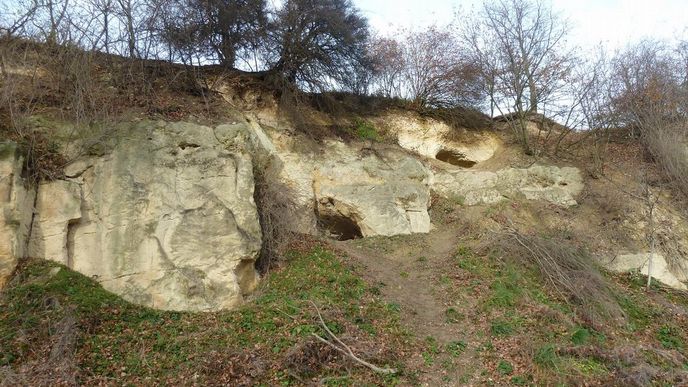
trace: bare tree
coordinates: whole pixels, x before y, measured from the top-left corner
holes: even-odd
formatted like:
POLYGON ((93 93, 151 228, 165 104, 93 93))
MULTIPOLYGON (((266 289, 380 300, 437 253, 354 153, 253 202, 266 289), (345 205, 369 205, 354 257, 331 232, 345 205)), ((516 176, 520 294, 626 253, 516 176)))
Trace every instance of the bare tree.
POLYGON ((0 15, 3 15, 0 19, 0 32, 1 32, 8 37, 14 36, 24 29, 25 25, 31 21, 40 7, 38 0, 27 0, 25 1, 19 1, 15 3, 14 11, 10 11, 9 4, 0 9, 0 15))
POLYGON ((207 60, 216 60, 228 67, 235 67, 239 60, 246 60, 265 40, 268 23, 268 14, 266 0, 182 0, 174 2, 163 2, 166 11, 162 31, 162 36, 174 49, 187 51, 191 48, 207 60))
POLYGON ((287 0, 281 8, 277 10, 274 28, 271 29, 269 45, 271 67, 273 72, 283 75, 286 81, 313 90, 321 89, 343 80, 352 73, 352 69, 366 64, 366 50, 369 37, 368 22, 350 0, 287 0))
POLYGON ((619 115, 621 123, 627 125, 642 141, 667 176, 684 195, 688 193, 688 158, 685 144, 688 139, 688 86, 685 82, 685 73, 680 58, 675 55, 676 51, 670 49, 660 42, 645 41, 628 48, 616 56, 614 63, 613 81, 615 86, 612 103, 619 115))
POLYGON ((136 46, 136 32, 134 27, 135 11, 135 5, 132 0, 117 0, 118 7, 117 14, 121 21, 124 27, 124 34, 127 46, 127 52, 130 58, 135 58, 138 56, 136 46))
POLYGON ((372 73, 375 92, 379 95, 389 98, 399 96, 401 92, 402 74, 405 67, 405 60, 401 43, 393 38, 381 37, 374 37, 371 42, 368 55, 372 60, 372 73))
POLYGON ((569 71, 571 54, 565 50, 565 40, 568 30, 568 24, 554 13, 552 9, 539 0, 500 0, 492 2, 485 1, 481 9, 466 26, 462 33, 463 39, 472 53, 472 57, 480 66, 487 86, 492 88, 489 92, 492 104, 500 113, 518 135, 526 153, 530 154, 534 151, 530 143, 526 121, 529 114, 538 112, 541 106, 549 101, 569 71))
POLYGON ((463 56, 457 39, 449 28, 433 26, 423 31, 408 30, 399 33, 397 38, 377 38, 372 46, 374 61, 373 71, 374 83, 378 93, 390 97, 399 97, 409 99, 416 107, 450 107, 459 105, 468 106, 477 106, 484 99, 478 69, 468 58, 463 56))
POLYGON ((113 24, 112 20, 115 9, 115 0, 89 0, 92 11, 94 15, 99 15, 100 31, 96 32, 97 36, 94 40, 94 44, 92 48, 95 50, 101 49, 110 54, 112 40, 111 35, 112 24, 113 24), (102 46, 100 44, 102 38, 102 46))
POLYGON ((581 76, 587 78, 588 87, 581 100, 580 111, 584 120, 584 126, 592 141, 591 153, 592 167, 591 173, 593 177, 598 177, 604 174, 607 149, 610 137, 610 131, 618 125, 619 120, 611 102, 612 94, 611 67, 610 62, 602 47, 599 47, 597 57, 588 63, 587 67, 582 71, 581 76))
POLYGON ((477 78, 473 66, 461 56, 457 41, 450 30, 432 27, 422 32, 407 32, 404 41, 403 47, 405 67, 403 72, 403 76, 409 99, 419 106, 451 106, 459 104, 473 104, 480 96, 473 87, 477 78))

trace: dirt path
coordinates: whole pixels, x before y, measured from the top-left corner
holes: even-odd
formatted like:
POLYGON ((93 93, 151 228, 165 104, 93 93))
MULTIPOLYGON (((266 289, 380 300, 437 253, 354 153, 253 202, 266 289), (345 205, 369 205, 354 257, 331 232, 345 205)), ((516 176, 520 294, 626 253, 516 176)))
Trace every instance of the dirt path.
MULTIPOLYGON (((379 286, 383 295, 388 301, 399 305, 402 324, 422 342, 434 342, 437 348, 443 348, 447 345, 471 337, 475 329, 468 324, 449 321, 447 311, 457 305, 444 293, 441 282, 444 270, 452 261, 460 241, 461 232, 459 228, 446 227, 424 235, 387 238, 373 238, 332 243, 356 264, 364 269, 361 274, 370 282, 379 286)), ((415 369, 421 369, 420 382, 426 386, 455 385, 459 378, 467 372, 468 364, 475 359, 467 353, 460 359, 454 359, 456 366, 453 371, 442 368, 439 360, 429 363, 420 353, 408 360, 408 364, 415 369)), ((438 360, 441 355, 448 359, 446 354, 436 354, 438 360)))
POLYGON ((373 283, 380 285, 383 295, 391 302, 398 303, 401 308, 402 323, 420 337, 431 336, 443 344, 456 340, 460 327, 446 322, 446 312, 449 306, 442 302, 434 286, 437 279, 436 266, 441 265, 452 256, 456 248, 457 234, 452 228, 427 234, 395 238, 389 249, 383 242, 376 244, 371 241, 354 240, 341 242, 334 242, 336 247, 346 253, 351 259, 365 268, 364 276, 373 283))

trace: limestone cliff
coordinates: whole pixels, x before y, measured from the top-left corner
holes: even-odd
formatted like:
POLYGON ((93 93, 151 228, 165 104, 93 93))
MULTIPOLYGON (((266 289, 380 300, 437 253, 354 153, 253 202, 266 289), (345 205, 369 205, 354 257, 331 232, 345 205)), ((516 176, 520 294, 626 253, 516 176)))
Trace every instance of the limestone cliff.
MULTIPOLYGON (((492 204, 509 199, 541 202, 562 208, 573 207, 584 188, 583 176, 577 168, 540 164, 518 167, 493 162, 504 146, 492 132, 479 132, 451 137, 451 128, 441 122, 409 116, 389 115, 376 120, 397 142, 371 145, 365 141, 346 142, 332 139, 308 146, 308 140, 280 122, 274 112, 247 112, 232 122, 214 127, 178 122, 141 121, 117 126, 107 144, 96 154, 77 156, 65 169, 65 178, 29 188, 22 179, 22 162, 15 145, 7 144, 0 148, 0 197, 3 211, 0 220, 0 287, 8 279, 20 257, 31 256, 54 260, 98 280, 105 288, 133 302, 159 309, 199 311, 230 309, 240 305, 255 288, 259 278, 254 267, 262 242, 258 210, 254 201, 254 171, 269 167, 294 203, 292 231, 315 234, 322 232, 335 239, 427 233, 434 229, 431 223, 432 193, 467 206, 492 204)), ((680 288, 685 277, 663 266, 663 282, 680 288)), ((644 262, 634 258, 614 265, 613 269, 640 268, 644 262)))

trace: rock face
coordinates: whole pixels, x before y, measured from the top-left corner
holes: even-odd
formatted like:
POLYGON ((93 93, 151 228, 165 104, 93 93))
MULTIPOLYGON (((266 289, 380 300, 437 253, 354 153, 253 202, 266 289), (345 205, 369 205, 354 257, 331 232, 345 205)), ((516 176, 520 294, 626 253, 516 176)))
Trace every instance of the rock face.
POLYGON ((4 286, 16 267, 18 259, 26 255, 26 248, 30 231, 34 200, 35 196, 34 190, 27 188, 27 183, 22 177, 23 160, 19 153, 15 144, 11 143, 0 143, 0 290, 4 286))
POLYGON ((81 188, 76 182, 62 180, 58 180, 50 182, 39 184, 36 201, 35 214, 29 246, 29 255, 35 257, 41 257, 59 262, 67 266, 72 267, 73 240, 69 240, 74 236, 70 232, 70 226, 75 225, 81 218, 81 188))
POLYGON ((457 130, 442 122, 431 119, 421 121, 417 118, 407 114, 397 113, 384 117, 379 123, 395 133, 399 146, 419 155, 449 163, 461 167, 470 168, 476 164, 492 158, 499 146, 497 139, 487 133, 464 133, 466 138, 462 142, 451 140, 457 134, 457 130))
POLYGON ((132 302, 160 309, 200 311, 232 308, 242 302, 243 296, 253 291, 258 278, 253 265, 261 246, 261 235, 256 206, 253 199, 253 170, 251 158, 242 152, 229 151, 218 141, 213 129, 190 124, 141 123, 130 129, 107 155, 72 165, 67 171, 72 181, 59 181, 41 185, 39 189, 34 235, 31 243, 32 255, 41 256, 58 261, 86 275, 94 277, 107 289, 132 302))
POLYGON ((444 139, 450 129, 437 123, 430 125, 427 133, 415 133, 417 121, 392 123, 404 127, 397 139, 407 150, 389 145, 334 141, 306 144, 307 139, 284 130, 279 130, 249 114, 233 123, 212 128, 188 123, 140 122, 114 130, 110 143, 104 144, 98 156, 81 156, 65 168, 65 179, 39 184, 36 196, 21 184, 21 161, 12 149, 0 152, 0 197, 3 201, 0 243, 0 285, 16 266, 17 258, 29 255, 54 260, 97 280, 107 289, 132 302, 165 310, 206 311, 235 308, 254 290, 259 279, 254 267, 263 241, 254 197, 254 168, 290 202, 289 227, 294 231, 311 234, 324 230, 336 239, 428 233, 430 229, 431 190, 448 197, 461 197, 466 204, 487 204, 516 196, 568 206, 576 203, 574 198, 582 188, 582 179, 577 169, 537 166, 524 169, 507 168, 496 172, 468 170, 468 163, 478 163, 491 158, 496 147, 489 135, 477 135, 469 147, 444 139), (433 158, 448 158, 442 164, 413 156, 410 151, 433 158))
MULTIPOLYGON (((676 273, 671 268, 664 256, 655 253, 652 257, 652 277, 664 284, 676 289, 687 290, 688 288, 682 281, 686 281, 685 273, 676 273)), ((619 272, 626 272, 635 270, 639 270, 644 275, 648 275, 649 269, 649 263, 650 253, 628 254, 620 255, 602 264, 609 270, 619 272)))
POLYGON ((416 233, 426 233, 430 231, 430 220, 428 209, 430 205, 429 172, 419 161, 402 153, 389 150, 355 156, 351 155, 345 145, 329 148, 329 158, 315 169, 313 181, 317 212, 324 226, 341 237, 351 233, 364 236, 387 235, 402 235, 416 233), (353 226, 353 230, 347 230, 346 224, 353 226))
POLYGON ((435 172, 432 188, 440 195, 452 198, 460 198, 466 205, 487 204, 495 203, 510 197, 521 196, 529 200, 541 200, 564 206, 576 205, 575 196, 581 192, 584 186, 581 174, 577 168, 534 165, 526 169, 508 168, 495 172, 485 171, 469 171, 457 169, 439 171, 435 172))

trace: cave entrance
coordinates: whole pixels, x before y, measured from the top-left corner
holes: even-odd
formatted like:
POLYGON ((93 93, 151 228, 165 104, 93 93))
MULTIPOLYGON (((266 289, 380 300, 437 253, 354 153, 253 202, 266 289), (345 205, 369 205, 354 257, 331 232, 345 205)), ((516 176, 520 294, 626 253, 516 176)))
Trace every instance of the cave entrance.
POLYGON ((474 161, 466 159, 462 153, 454 151, 441 149, 436 155, 436 159, 453 165, 465 168, 471 168, 478 163, 474 161))
POLYGON ((320 215, 318 220, 321 227, 329 233, 331 238, 341 241, 363 238, 359 225, 355 221, 347 217, 340 215, 320 215))

